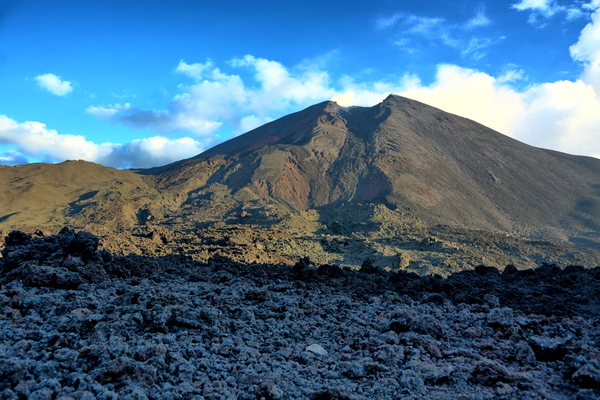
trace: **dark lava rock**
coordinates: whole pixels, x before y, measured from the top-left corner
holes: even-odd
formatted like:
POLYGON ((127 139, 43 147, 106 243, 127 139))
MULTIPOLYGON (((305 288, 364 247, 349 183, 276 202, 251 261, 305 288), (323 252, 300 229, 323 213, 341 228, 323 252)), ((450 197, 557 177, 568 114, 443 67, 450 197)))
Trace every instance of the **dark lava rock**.
POLYGON ((85 283, 98 283, 106 280, 106 272, 103 261, 98 255, 99 238, 87 232, 76 232, 64 227, 57 235, 42 237, 33 236, 17 231, 11 232, 5 239, 5 246, 2 252, 2 262, 0 266, 0 282, 4 284, 13 281, 22 281, 25 286, 49 287, 74 289, 85 283))
POLYGON ((563 342, 554 338, 536 336, 532 336, 529 341, 529 343, 534 352, 538 361, 556 361, 561 359, 567 354, 567 350, 563 342))
POLYGON ((600 310, 598 306, 600 270, 570 267, 562 271, 548 264, 532 271, 498 270, 481 267, 444 278, 375 269, 367 261, 360 271, 351 271, 332 265, 314 266, 307 257, 292 267, 269 264, 244 265, 220 256, 203 263, 176 256, 163 257, 119 256, 98 250, 98 239, 87 233, 63 229, 56 235, 44 237, 10 232, 0 259, 0 399, 224 399, 302 399, 505 398, 594 399, 600 397, 600 310))
POLYGON ((487 318, 488 322, 491 326, 502 327, 508 327, 513 325, 514 321, 513 310, 509 308, 493 308, 489 313, 487 318))
POLYGON ((515 376, 507 368, 495 361, 491 360, 483 360, 475 364, 472 374, 474 381, 486 386, 491 386, 495 385, 499 382, 509 383, 515 381, 515 376))
POLYGON ((367 258, 362 264, 360 270, 358 270, 362 273, 367 274, 381 274, 385 272, 385 271, 378 267, 374 266, 374 265, 371 259, 367 258))

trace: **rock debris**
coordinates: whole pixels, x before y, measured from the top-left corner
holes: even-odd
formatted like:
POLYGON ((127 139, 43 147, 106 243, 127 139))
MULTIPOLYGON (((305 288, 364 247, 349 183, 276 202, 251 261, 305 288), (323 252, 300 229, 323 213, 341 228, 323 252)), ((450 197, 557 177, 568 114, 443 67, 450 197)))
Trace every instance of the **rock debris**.
POLYGON ((56 235, 44 237, 13 231, 7 237, 0 261, 0 398, 5 399, 536 399, 597 399, 600 395, 600 268, 586 269, 572 265, 563 269, 550 265, 522 271, 508 265, 503 271, 483 266, 444 278, 381 270, 367 260, 359 271, 328 265, 314 265, 307 257, 292 266, 255 263, 241 264, 219 256, 202 263, 183 257, 118 256, 98 249, 98 239, 89 233, 63 229, 56 235))

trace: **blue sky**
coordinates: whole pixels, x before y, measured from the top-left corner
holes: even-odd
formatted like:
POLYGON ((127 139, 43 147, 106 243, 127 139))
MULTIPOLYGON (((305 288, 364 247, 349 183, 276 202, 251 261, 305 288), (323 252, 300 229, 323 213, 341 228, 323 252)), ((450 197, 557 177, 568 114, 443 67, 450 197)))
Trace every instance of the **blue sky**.
POLYGON ((371 106, 392 93, 406 96, 482 123, 528 144, 575 154, 600 157, 600 0, 427 1, 411 0, 352 1, 190 1, 54 1, 0 0, 0 164, 13 165, 35 162, 58 162, 68 159, 83 159, 119 168, 158 166, 195 155, 214 145, 274 119, 330 98, 343 105, 371 106))

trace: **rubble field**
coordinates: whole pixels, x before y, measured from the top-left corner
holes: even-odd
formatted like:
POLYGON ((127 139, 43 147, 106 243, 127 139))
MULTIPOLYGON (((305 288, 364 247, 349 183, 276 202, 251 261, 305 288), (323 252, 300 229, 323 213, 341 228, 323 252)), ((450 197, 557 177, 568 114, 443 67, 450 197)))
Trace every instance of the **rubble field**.
POLYGON ((154 257, 135 255, 122 256, 99 249, 99 238, 87 232, 64 229, 54 236, 37 236, 13 230, 6 238, 0 261, 0 399, 379 399, 598 399, 600 392, 600 269, 544 264, 535 269, 519 270, 510 264, 501 270, 483 265, 443 277, 436 275, 422 276, 406 271, 387 271, 377 266, 376 260, 365 259, 359 271, 330 264, 315 264, 305 257, 294 265, 239 262, 218 254, 204 262, 177 255, 154 257))

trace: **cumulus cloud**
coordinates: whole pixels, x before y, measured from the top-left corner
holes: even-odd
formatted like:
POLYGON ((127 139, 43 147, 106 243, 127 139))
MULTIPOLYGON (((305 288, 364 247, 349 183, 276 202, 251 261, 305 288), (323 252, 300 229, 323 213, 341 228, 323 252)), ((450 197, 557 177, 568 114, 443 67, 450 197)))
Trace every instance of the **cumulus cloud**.
POLYGON ((167 110, 151 110, 135 107, 128 103, 122 104, 115 104, 107 106, 90 106, 86 109, 86 113, 114 124, 123 124, 138 129, 149 128, 155 130, 161 134, 167 134, 187 130, 192 131, 199 135, 212 133, 220 127, 219 123, 207 121, 203 124, 198 121, 190 121, 182 114, 178 115, 167 110))
POLYGON ((418 81, 413 81, 411 87, 400 93, 408 97, 474 120, 501 132, 510 133, 514 131, 518 115, 525 108, 520 94, 488 74, 474 70, 460 67, 455 65, 440 65, 437 72, 436 79, 430 86, 424 86, 418 81))
POLYGON ((204 146, 194 139, 187 137, 176 139, 170 139, 159 136, 134 140, 125 144, 110 144, 111 151, 104 154, 94 161, 104 165, 109 165, 118 168, 144 168, 169 164, 169 163, 194 156, 200 153, 204 150, 204 146))
MULTIPOLYGON (((24 157, 56 161, 67 159, 84 159, 116 167, 152 167, 196 155, 212 144, 245 132, 274 119, 321 101, 332 99, 343 106, 370 106, 380 102, 391 93, 399 94, 476 121, 517 139, 536 146, 572 153, 600 157, 600 99, 598 88, 585 79, 531 85, 523 90, 515 89, 514 82, 525 79, 525 72, 516 65, 508 65, 499 76, 450 64, 439 64, 435 80, 425 86, 416 74, 408 74, 392 80, 361 81, 345 76, 334 80, 319 66, 303 63, 302 68, 288 68, 275 61, 249 56, 230 61, 230 67, 251 71, 251 78, 242 79, 239 75, 223 72, 210 61, 198 64, 179 63, 175 71, 192 79, 191 83, 179 85, 180 91, 164 110, 149 110, 136 107, 128 103, 89 107, 85 112, 108 121, 143 128, 153 128, 162 134, 178 130, 194 133, 196 138, 171 139, 161 136, 136 140, 123 144, 108 143, 98 144, 88 141, 82 136, 62 135, 38 122, 19 123, 5 116, 0 116, 0 144, 16 146, 17 151, 0 153, 0 163, 11 164, 22 163, 24 157)), ((572 48, 572 56, 592 68, 598 57, 593 40, 597 16, 584 30, 577 45, 572 48)))
POLYGON ((327 72, 309 66, 293 72, 278 62, 248 55, 243 58, 234 60, 232 65, 247 68, 254 71, 254 77, 259 86, 246 90, 247 97, 246 101, 248 108, 254 110, 260 116, 274 107, 281 110, 286 109, 293 105, 304 104, 311 104, 334 95, 335 91, 331 86, 331 80, 327 72))
POLYGON ((105 149, 87 140, 82 136, 68 135, 60 135, 57 131, 49 129, 42 123, 31 121, 20 123, 0 114, 0 144, 17 145, 21 154, 36 156, 43 158, 56 159, 97 159, 105 149))
POLYGON ((387 17, 382 17, 376 20, 376 27, 379 29, 386 29, 394 26, 397 22, 403 18, 403 15, 399 13, 396 13, 392 15, 387 17))
MULTIPOLYGON (((511 79, 507 79, 506 74, 498 78, 485 73, 452 65, 440 65, 435 80, 431 85, 426 86, 417 81, 413 81, 413 86, 400 94, 423 102, 447 111, 476 121, 519 140, 532 145, 580 155, 588 155, 600 158, 600 117, 600 97, 594 87, 580 80, 574 81, 560 81, 531 86, 520 92, 510 86, 511 79)), ((516 70, 516 78, 521 74, 516 70)))
POLYGON ((482 38, 472 37, 469 41, 462 45, 461 55, 465 56, 469 56, 475 60, 479 60, 483 58, 487 55, 487 50, 488 48, 502 39, 494 40, 487 38, 482 38))
MULTIPOLYGON (((581 32, 578 41, 569 48, 573 60, 581 63, 584 70, 579 80, 533 84, 521 89, 526 81, 526 72, 518 66, 509 64, 496 76, 476 70, 448 64, 438 65, 435 80, 425 86, 417 74, 406 74, 397 78, 377 81, 360 81, 348 76, 332 78, 321 62, 305 61, 294 67, 288 67, 276 61, 249 55, 231 60, 220 69, 211 59, 197 63, 179 62, 172 71, 185 81, 178 86, 178 92, 162 110, 147 109, 127 103, 89 106, 85 111, 89 114, 112 123, 153 130, 162 135, 121 144, 109 143, 96 144, 81 136, 60 134, 38 122, 20 123, 0 114, 0 145, 11 145, 17 149, 0 153, 0 164, 17 165, 31 158, 48 161, 60 161, 66 159, 84 159, 116 167, 150 167, 193 156, 212 145, 255 128, 274 119, 330 98, 343 106, 370 106, 380 102, 391 93, 400 94, 476 121, 529 144, 571 153, 600 157, 600 18, 600 0, 593 0, 579 7, 591 20, 581 32), (176 139, 163 137, 175 133, 195 136, 176 139)), ((494 40, 472 36, 471 31, 491 24, 482 7, 471 19, 459 24, 450 24, 444 19, 401 14, 377 21, 380 29, 395 28, 408 35, 401 42, 407 47, 415 36, 431 38, 459 50, 470 57, 481 59, 494 40)), ((523 0, 512 8, 548 17, 565 10, 553 0, 523 0)), ((44 80, 57 92, 65 94, 72 89, 70 84, 51 74, 52 78, 44 80)))
POLYGON ((560 150, 569 153, 591 155, 600 158, 600 138, 598 134, 600 130, 600 99, 593 87, 580 80, 574 82, 568 81, 562 81, 547 83, 531 88, 522 95, 527 101, 524 111, 514 132, 520 139, 537 146, 560 150))
POLYGON ((506 83, 519 81, 525 79, 525 71, 517 66, 518 65, 510 64, 503 69, 503 73, 496 80, 501 83, 506 83))
POLYGON ((408 15, 402 23, 407 26, 407 32, 418 34, 422 35, 429 38, 434 38, 439 36, 441 31, 445 31, 446 20, 443 18, 436 18, 426 17, 414 15, 408 15))
MULTIPOLYGON (((527 74, 518 66, 509 64, 496 76, 476 70, 448 64, 438 65, 435 81, 425 86, 416 74, 407 74, 398 78, 378 81, 359 81, 346 75, 333 80, 321 64, 305 62, 291 69, 278 62, 249 55, 232 60, 227 64, 230 69, 246 72, 244 80, 240 75, 222 70, 211 60, 200 63, 186 63, 182 59, 173 71, 192 81, 179 86, 179 92, 163 110, 149 110, 126 104, 88 107, 87 113, 112 122, 140 128, 152 128, 162 134, 179 131, 193 133, 207 146, 247 131, 271 120, 327 99, 332 99, 342 105, 371 106, 381 101, 391 93, 399 94, 474 120, 517 139, 536 146, 577 154, 600 157, 600 71, 600 0, 587 3, 591 21, 582 31, 578 41, 570 49, 573 59, 583 64, 585 69, 580 79, 573 81, 561 81, 530 85, 521 90, 527 74), (599 6, 592 10, 593 2, 599 6)), ((444 25, 445 21, 397 15, 379 24, 384 28, 409 23, 411 29, 421 35, 432 34, 431 27, 444 25)), ((553 6, 553 1, 521 2, 519 7, 540 10, 553 6)), ((489 44, 471 40, 463 50, 475 54, 484 50, 489 44)), ((487 24, 482 10, 462 27, 487 24)), ((449 35, 445 40, 450 44, 454 39, 449 35)))
POLYGON ((534 10, 546 14, 550 15, 554 14, 559 6, 556 5, 555 1, 547 0, 523 0, 520 2, 512 5, 512 8, 522 11, 527 10, 534 10))
MULTIPOLYGON (((582 31, 577 42, 570 47, 570 53, 573 59, 580 62, 584 65, 584 72, 581 79, 595 88, 597 93, 600 93, 600 1, 595 1, 596 7, 591 17, 591 22, 586 25, 582 31)), ((594 4, 590 3, 587 7, 591 9, 594 4)))
POLYGON ((112 107, 107 108, 105 107, 91 106, 86 109, 86 113, 101 119, 105 119, 110 120, 113 116, 119 112, 120 111, 116 108, 112 107))
POLYGON ((40 75, 34 78, 40 87, 50 92, 55 95, 60 96, 64 96, 71 92, 73 89, 70 82, 61 80, 57 75, 50 73, 40 75))
POLYGON ((600 8, 600 0, 590 0, 589 2, 582 5, 582 8, 586 10, 594 11, 600 8))
POLYGON ((184 74, 188 76, 197 80, 200 80, 205 72, 214 71, 214 63, 210 59, 203 63, 186 64, 182 59, 177 66, 174 71, 178 73, 184 74))
POLYGON ((261 121, 268 121, 294 109, 298 109, 334 96, 336 92, 331 88, 329 74, 317 68, 306 64, 292 71, 278 62, 248 55, 231 61, 230 66, 252 72, 254 79, 254 85, 246 84, 239 75, 223 72, 209 60, 204 63, 189 64, 182 60, 173 71, 194 79, 191 84, 179 85, 180 93, 175 96, 165 110, 150 110, 134 107, 130 104, 119 104, 107 106, 90 106, 86 111, 90 114, 113 123, 119 123, 138 128, 151 128, 162 134, 177 132, 189 132, 206 140, 216 139, 217 131, 226 125, 233 133, 239 133, 261 121))
MULTIPOLYGON (((593 133, 600 131, 600 107, 597 89, 584 79, 573 82, 563 81, 531 86, 520 92, 511 85, 524 78, 525 72, 516 65, 507 65, 503 72, 497 77, 475 70, 447 64, 438 66, 435 82, 424 86, 417 75, 407 74, 396 80, 360 82, 346 75, 334 81, 323 69, 306 65, 301 69, 290 69, 277 62, 248 55, 230 62, 232 68, 244 68, 252 72, 252 81, 244 81, 239 75, 224 73, 210 61, 197 64, 180 63, 175 70, 193 79, 190 85, 180 85, 181 92, 174 97, 166 110, 158 111, 135 108, 129 104, 87 108, 89 113, 113 122, 139 127, 153 127, 161 133, 176 130, 187 130, 202 138, 205 146, 250 130, 275 118, 330 98, 343 106, 355 105, 370 106, 382 101, 390 93, 399 94, 474 120, 529 144, 577 154, 600 156, 600 137, 593 133), (230 134, 223 136, 224 128, 229 129, 230 134)), ((584 30, 578 46, 571 50, 591 65, 597 51, 588 32, 584 30)))
POLYGON ((111 143, 96 144, 79 135, 59 134, 56 130, 48 129, 43 123, 31 121, 20 123, 4 115, 0 115, 0 144, 4 145, 15 146, 18 150, 11 150, 0 154, 0 164, 9 165, 23 164, 29 162, 29 158, 50 162, 58 162, 70 159, 81 159, 119 168, 137 167, 138 168, 162 165, 178 160, 194 156, 204 150, 203 144, 191 138, 170 139, 159 136, 131 141, 125 144, 111 143))

